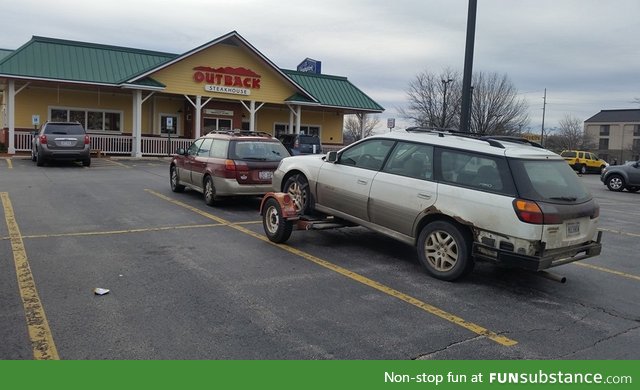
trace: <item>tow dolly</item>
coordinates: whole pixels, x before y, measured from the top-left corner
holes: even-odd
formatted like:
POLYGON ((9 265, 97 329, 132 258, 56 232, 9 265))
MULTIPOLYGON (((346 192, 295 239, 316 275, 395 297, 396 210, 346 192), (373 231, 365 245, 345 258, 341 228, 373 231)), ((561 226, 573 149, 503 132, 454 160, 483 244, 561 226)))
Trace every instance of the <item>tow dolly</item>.
POLYGON ((265 233, 269 240, 276 243, 283 243, 288 240, 293 230, 320 230, 331 229, 349 226, 355 226, 344 221, 332 216, 323 216, 323 217, 304 215, 298 212, 298 208, 292 198, 288 193, 276 192, 268 192, 262 199, 260 210, 265 233))

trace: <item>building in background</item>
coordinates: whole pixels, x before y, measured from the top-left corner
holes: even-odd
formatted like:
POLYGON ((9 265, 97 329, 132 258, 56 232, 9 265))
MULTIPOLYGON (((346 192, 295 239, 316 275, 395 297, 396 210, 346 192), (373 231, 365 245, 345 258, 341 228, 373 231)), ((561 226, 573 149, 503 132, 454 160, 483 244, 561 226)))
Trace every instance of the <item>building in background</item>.
POLYGON ((30 149, 30 131, 46 121, 79 121, 91 136, 92 146, 107 153, 137 156, 163 154, 208 132, 240 129, 267 132, 276 136, 286 132, 318 135, 324 145, 341 145, 343 141, 343 119, 345 115, 381 113, 384 109, 344 77, 302 71, 281 69, 234 31, 181 54, 175 54, 35 36, 16 51, 0 51, 0 86, 3 114, 0 118, 0 141, 8 145, 8 153, 30 149), (171 144, 172 139, 184 143, 171 144))
POLYGON ((597 152, 599 157, 611 163, 615 159, 619 163, 623 163, 630 160, 636 161, 640 159, 640 109, 621 109, 617 110, 603 110, 585 121, 584 126, 585 135, 597 145, 597 152))

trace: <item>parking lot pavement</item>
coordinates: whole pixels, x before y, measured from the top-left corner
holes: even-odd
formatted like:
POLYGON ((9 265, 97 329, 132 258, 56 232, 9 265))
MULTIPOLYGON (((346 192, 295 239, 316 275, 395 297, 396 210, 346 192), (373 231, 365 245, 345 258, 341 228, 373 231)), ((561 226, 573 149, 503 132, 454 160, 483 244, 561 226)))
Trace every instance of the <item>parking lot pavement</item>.
MULTIPOLYGON (((122 159, 84 169, 71 164, 37 167, 29 160, 12 159, 12 167, 0 160, 0 193, 10 201, 24 251, 50 329, 49 333, 61 359, 587 359, 639 358, 640 271, 638 265, 637 194, 611 193, 592 174, 582 177, 601 204, 601 227, 605 231, 603 255, 553 270, 569 278, 564 285, 522 271, 500 269, 480 262, 471 276, 454 284, 429 278, 420 268, 413 248, 358 227, 314 232, 295 231, 287 245, 277 245, 265 240, 258 211, 259 199, 231 199, 216 207, 207 207, 198 192, 171 193, 168 180, 168 161, 122 159), (110 289, 104 297, 92 294, 96 286, 110 289)), ((0 343, 0 359, 28 359, 34 356, 27 330, 27 315, 16 273, 16 236, 5 205, 0 226, 0 319, 0 336, 12 343, 0 343)))

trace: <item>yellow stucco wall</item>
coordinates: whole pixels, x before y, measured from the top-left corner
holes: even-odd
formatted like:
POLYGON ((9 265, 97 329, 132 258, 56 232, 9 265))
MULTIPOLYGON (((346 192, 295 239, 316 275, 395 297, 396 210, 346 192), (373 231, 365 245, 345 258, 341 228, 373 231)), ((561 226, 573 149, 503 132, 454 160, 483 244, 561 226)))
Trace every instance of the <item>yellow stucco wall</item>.
POLYGON ((150 75, 150 77, 166 85, 165 92, 200 96, 234 100, 256 101, 280 104, 297 91, 285 79, 278 75, 274 69, 267 65, 246 48, 220 43, 150 75), (209 92, 204 89, 205 82, 199 83, 194 80, 194 67, 205 66, 213 68, 226 67, 242 67, 250 70, 260 75, 260 89, 250 89, 250 96, 209 92))

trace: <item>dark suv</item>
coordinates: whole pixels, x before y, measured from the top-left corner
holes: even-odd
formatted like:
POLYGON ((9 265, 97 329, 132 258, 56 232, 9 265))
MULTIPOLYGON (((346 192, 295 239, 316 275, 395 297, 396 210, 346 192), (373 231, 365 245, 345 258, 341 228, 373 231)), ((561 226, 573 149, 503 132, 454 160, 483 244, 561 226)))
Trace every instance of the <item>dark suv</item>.
POLYGON ((195 140, 187 150, 180 148, 173 157, 170 166, 170 183, 172 191, 181 192, 187 187, 203 193, 205 202, 209 205, 213 205, 220 197, 246 195, 262 195, 271 190, 273 172, 277 167, 281 159, 290 155, 280 141, 267 133, 257 132, 229 132, 212 132, 195 140))
POLYGON ((34 132, 34 136, 32 140, 32 152, 31 150, 32 161, 36 162, 38 166, 43 166, 47 161, 54 160, 69 160, 82 161, 83 165, 88 167, 91 163, 90 152, 90 139, 82 125, 77 122, 45 122, 42 126, 39 132, 34 132))
POLYGON ((318 154, 322 154, 322 146, 319 137, 315 135, 293 134, 284 134, 279 137, 280 140, 287 149, 291 155, 318 154))

